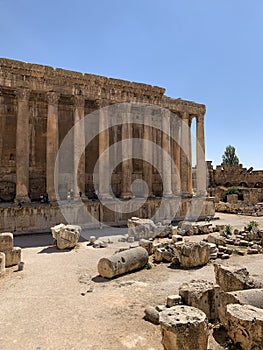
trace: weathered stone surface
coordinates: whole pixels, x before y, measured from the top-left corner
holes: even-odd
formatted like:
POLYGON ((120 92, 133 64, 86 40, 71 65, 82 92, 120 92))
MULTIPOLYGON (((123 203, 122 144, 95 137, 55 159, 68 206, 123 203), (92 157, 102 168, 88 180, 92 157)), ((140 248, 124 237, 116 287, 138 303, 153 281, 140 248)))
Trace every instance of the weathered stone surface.
POLYGON ((148 240, 144 239, 142 239, 139 241, 139 245, 143 247, 143 248, 147 250, 148 254, 151 255, 153 254, 153 241, 148 240))
POLYGON ((159 320, 159 316, 160 314, 156 309, 156 308, 150 306, 146 308, 144 312, 145 312, 145 318, 144 316, 145 320, 146 320, 156 325, 158 325, 160 324, 159 320))
POLYGON ((162 337, 162 344, 165 350, 207 350, 208 337, 209 333, 205 313, 198 309, 188 306, 175 306, 160 313, 160 321, 162 337))
POLYGON ((218 312, 219 318, 224 327, 227 327, 226 309, 227 305, 232 304, 250 305, 263 309, 263 289, 250 289, 248 290, 243 290, 232 292, 225 292, 221 291, 219 294, 219 303, 218 312))
POLYGON ((182 284, 179 288, 179 293, 182 298, 184 303, 190 306, 196 307, 204 312, 209 320, 214 320, 218 318, 218 313, 219 293, 220 287, 217 285, 215 285, 211 282, 204 280, 192 280, 191 282, 182 284))
POLYGON ((4 273, 5 271, 5 253, 1 252, 0 253, 0 275, 4 273))
POLYGON ((148 260, 148 254, 146 250, 142 247, 137 247, 135 248, 129 249, 122 252, 117 253, 109 257, 100 259, 98 263, 98 270, 99 274, 103 277, 110 278, 129 272, 134 271, 143 267, 147 264, 148 260))
POLYGON ((182 301, 182 297, 179 295, 171 295, 167 297, 167 304, 166 302, 167 307, 172 307, 176 305, 179 305, 182 301))
POLYGON ((234 291, 246 289, 247 284, 249 280, 249 273, 246 268, 245 268, 238 266, 225 266, 218 264, 214 264, 215 276, 216 282, 221 288, 224 292, 234 291))
POLYGON ((170 229, 169 226, 164 226, 160 224, 155 224, 152 220, 148 219, 142 219, 137 217, 133 217, 130 219, 128 219, 128 234, 130 237, 134 237, 136 239, 149 238, 153 238, 157 236, 161 237, 165 237, 168 236, 171 231, 171 227, 170 229))
POLYGON ((5 251, 13 249, 13 234, 11 233, 0 233, 0 252, 5 252, 5 251))
POLYGON ((81 227, 76 225, 68 225, 60 224, 50 228, 51 229, 52 235, 55 242, 58 248, 59 249, 64 250, 62 249, 74 248, 78 242, 80 235, 81 231, 81 227))
POLYGON ((229 304, 231 305, 227 305, 226 311, 227 327, 227 331, 229 336, 235 344, 239 343, 242 349, 249 350, 263 350, 263 310, 250 305, 229 304))
POLYGON ((213 234, 209 234, 206 239, 207 241, 207 242, 216 244, 217 245, 225 246, 226 245, 225 240, 225 239, 217 233, 211 233, 213 234))
POLYGON ((21 260, 21 248, 17 247, 14 247, 14 248, 5 252, 5 261, 6 267, 10 267, 18 264, 21 260))
POLYGON ((179 261, 180 265, 183 267, 190 268, 200 266, 202 266, 208 263, 210 259, 210 246, 206 243, 202 241, 200 242, 186 242, 176 246, 174 250, 175 257, 174 259, 179 261))

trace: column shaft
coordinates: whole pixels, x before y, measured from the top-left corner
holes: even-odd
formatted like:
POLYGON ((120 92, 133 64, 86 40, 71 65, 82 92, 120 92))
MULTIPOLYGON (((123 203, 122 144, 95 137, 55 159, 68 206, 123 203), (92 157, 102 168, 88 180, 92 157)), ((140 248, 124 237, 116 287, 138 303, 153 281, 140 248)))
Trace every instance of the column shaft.
POLYGON ((162 172, 163 192, 163 196, 166 197, 171 197, 172 195, 172 186, 171 169, 172 171, 171 164, 171 159, 170 138, 170 118, 171 112, 168 110, 163 110, 162 115, 162 150, 163 156, 162 167, 163 171, 162 172))
POLYGON ((99 185, 98 183, 99 191, 99 195, 100 199, 110 199, 113 197, 110 193, 111 179, 111 174, 109 174, 110 170, 110 161, 109 154, 102 157, 103 153, 109 148, 109 140, 108 119, 107 110, 103 109, 103 103, 101 106, 99 116, 99 173, 99 185))
POLYGON ((189 114, 185 111, 182 116, 181 140, 181 158, 180 156, 181 162, 180 168, 181 180, 181 194, 187 196, 192 195, 192 168, 191 145, 191 120, 189 114))
POLYGON ((129 122, 129 115, 127 114, 124 125, 123 123, 122 126, 122 141, 126 140, 127 141, 122 143, 122 187, 121 198, 124 199, 130 199, 134 196, 133 195, 131 191, 132 175, 133 170, 132 169, 132 128, 131 124, 127 123, 129 122))
POLYGON ((205 196, 207 194, 206 187, 206 173, 205 152, 205 147, 204 126, 204 117, 203 115, 201 116, 197 116, 196 119, 196 167, 197 189, 197 195, 205 196))
POLYGON ((85 133, 84 116, 85 112, 84 110, 85 104, 85 100, 83 96, 74 96, 74 198, 79 200, 80 196, 85 199, 85 133))
POLYGON ((58 131, 58 105, 59 95, 54 92, 48 92, 47 95, 48 106, 47 125, 46 153, 46 191, 48 194, 49 201, 53 202, 57 200, 55 190, 55 186, 54 182, 55 178, 55 164, 58 151, 59 140, 58 131))
POLYGON ((152 189, 152 165, 153 161, 152 146, 153 141, 152 138, 152 132, 150 116, 144 116, 145 124, 143 127, 143 134, 144 146, 143 150, 144 154, 143 159, 144 159, 143 164, 143 178, 146 183, 147 183, 148 189, 148 193, 144 193, 144 197, 148 197, 150 198, 154 197, 152 189))
POLYGON ((17 112, 17 119, 16 142, 16 195, 15 202, 31 202, 28 195, 29 189, 29 100, 30 90, 25 88, 21 88, 16 91, 18 107, 17 112))
POLYGON ((175 195, 179 195, 181 191, 180 176, 180 165, 181 167, 180 160, 180 143, 181 123, 181 117, 180 119, 177 115, 173 115, 172 132, 172 138, 173 136, 172 143, 172 154, 173 158, 172 173, 172 190, 175 195))

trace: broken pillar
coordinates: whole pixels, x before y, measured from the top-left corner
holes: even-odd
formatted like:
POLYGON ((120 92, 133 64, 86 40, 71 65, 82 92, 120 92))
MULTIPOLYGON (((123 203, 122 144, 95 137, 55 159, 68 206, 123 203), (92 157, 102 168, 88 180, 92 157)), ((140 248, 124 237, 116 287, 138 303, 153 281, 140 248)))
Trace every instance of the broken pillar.
POLYGON ((105 258, 101 258, 98 263, 98 271, 101 276, 106 278, 110 278, 130 272, 142 268, 147 264, 148 260, 148 254, 146 250, 142 247, 135 247, 137 248, 132 248, 115 254, 109 257, 105 258))
POLYGON ((207 350, 208 338, 209 333, 206 316, 204 312, 194 307, 177 305, 161 312, 160 315, 160 321, 162 337, 162 344, 165 350, 193 350, 193 348, 196 350, 207 350))
POLYGON ((248 290, 243 290, 231 292, 225 292, 221 291, 219 294, 219 305, 218 310, 219 318, 224 327, 226 327, 227 323, 226 312, 227 305, 232 304, 250 305, 263 309, 263 289, 246 289, 248 290))
POLYGON ((216 320, 218 317, 218 313, 219 293, 220 287, 217 285, 215 285, 211 282, 203 280, 192 280, 191 282, 182 284, 179 288, 179 294, 182 298, 183 302, 188 305, 198 308, 204 312, 209 320, 216 320))
POLYGON ((235 344, 240 344, 241 349, 252 350, 259 350, 263 349, 263 310, 255 307, 251 305, 229 304, 226 309, 227 328, 227 332, 229 336, 235 344))

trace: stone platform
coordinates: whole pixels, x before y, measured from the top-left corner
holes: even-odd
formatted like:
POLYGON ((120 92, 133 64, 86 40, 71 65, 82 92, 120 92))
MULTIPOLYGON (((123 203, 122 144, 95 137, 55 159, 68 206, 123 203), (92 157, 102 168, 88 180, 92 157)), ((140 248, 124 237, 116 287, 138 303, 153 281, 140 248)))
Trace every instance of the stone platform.
POLYGON ((152 219, 156 222, 166 220, 179 221, 185 219, 195 221, 204 219, 215 214, 214 198, 210 197, 196 197, 188 198, 174 197, 172 198, 158 198, 146 200, 139 198, 134 199, 130 201, 110 200, 101 202, 88 200, 83 202, 65 201, 66 202, 48 204, 32 203, 24 204, 20 207, 12 203, 0 205, 0 232, 12 232, 15 234, 49 232, 51 226, 61 223, 65 223, 80 225, 83 229, 94 228, 98 228, 102 223, 110 226, 127 224, 127 220, 133 216, 152 219))

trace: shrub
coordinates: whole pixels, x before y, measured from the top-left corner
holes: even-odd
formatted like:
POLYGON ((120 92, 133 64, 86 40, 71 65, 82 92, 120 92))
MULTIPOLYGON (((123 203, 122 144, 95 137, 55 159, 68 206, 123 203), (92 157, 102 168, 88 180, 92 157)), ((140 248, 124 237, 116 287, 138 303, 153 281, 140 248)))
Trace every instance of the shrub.
POLYGON ((227 195, 236 194, 238 195, 238 199, 241 200, 243 199, 243 196, 238 187, 237 187, 234 186, 229 188, 225 191, 224 196, 224 201, 228 200, 227 199, 227 195))
POLYGON ((226 226, 225 224, 224 230, 227 235, 232 235, 233 231, 233 227, 229 224, 227 224, 226 226))
POLYGON ((259 225, 260 224, 256 221, 252 221, 254 220, 250 221, 247 225, 247 228, 250 232, 253 228, 254 227, 258 227, 259 225))

